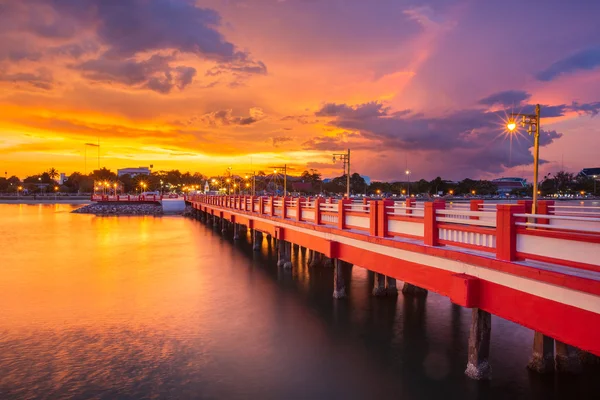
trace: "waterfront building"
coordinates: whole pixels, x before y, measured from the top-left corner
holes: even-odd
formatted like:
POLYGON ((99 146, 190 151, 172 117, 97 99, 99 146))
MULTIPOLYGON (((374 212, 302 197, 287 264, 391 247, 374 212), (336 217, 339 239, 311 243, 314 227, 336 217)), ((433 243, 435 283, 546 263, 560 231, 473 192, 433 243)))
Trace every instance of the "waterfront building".
POLYGON ((132 177, 134 177, 138 175, 150 175, 151 170, 147 167, 140 167, 136 168, 128 168, 118 169, 117 172, 117 176, 120 177, 124 175, 129 175, 132 177))
POLYGON ((518 190, 525 189, 527 185, 526 179, 522 178, 514 177, 504 177, 492 180, 492 182, 497 186, 497 190, 499 194, 509 193, 516 189, 518 190))

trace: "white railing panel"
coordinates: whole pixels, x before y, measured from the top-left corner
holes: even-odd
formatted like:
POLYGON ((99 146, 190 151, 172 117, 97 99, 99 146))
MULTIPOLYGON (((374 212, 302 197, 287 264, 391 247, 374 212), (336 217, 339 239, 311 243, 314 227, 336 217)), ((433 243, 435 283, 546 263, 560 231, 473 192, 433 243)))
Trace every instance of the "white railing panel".
POLYGON ((470 232, 450 229, 440 228, 439 231, 439 239, 452 242, 456 242, 457 244, 464 244, 473 245, 492 248, 496 248, 496 237, 492 232, 488 233, 470 232))
POLYGON ((369 229, 370 225, 370 217, 354 216, 346 216, 345 219, 345 224, 348 225, 356 227, 369 229))
POLYGON ((297 210, 293 208, 288 208, 286 211, 286 217, 293 218, 295 218, 297 215, 297 210))
POLYGON ((321 220, 323 223, 332 224, 337 224, 338 222, 338 215, 323 214, 322 216, 321 214, 321 220))
POLYGON ((302 219, 305 220, 314 221, 315 215, 315 214, 314 210, 302 210, 302 219))
POLYGON ((597 255, 600 254, 600 244, 581 241, 568 240, 534 235, 522 234, 517 234, 517 252, 525 253, 575 262, 600 266, 600 259, 597 255))
POLYGON ((414 236, 423 237, 424 235, 424 224, 420 222, 408 222, 404 221, 388 220, 388 232, 390 233, 405 234, 414 236))

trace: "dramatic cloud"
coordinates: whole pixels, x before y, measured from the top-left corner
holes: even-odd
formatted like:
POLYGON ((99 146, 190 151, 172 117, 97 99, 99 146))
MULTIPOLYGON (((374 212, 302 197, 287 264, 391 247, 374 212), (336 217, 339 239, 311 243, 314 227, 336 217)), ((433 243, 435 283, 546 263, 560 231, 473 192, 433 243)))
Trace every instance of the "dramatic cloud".
POLYGON ((348 119, 361 119, 381 116, 386 115, 390 108, 384 107, 380 102, 370 102, 368 103, 352 106, 344 104, 327 103, 319 110, 315 114, 316 116, 327 117, 336 117, 348 119))
POLYGON ((54 80, 51 71, 45 68, 41 68, 34 72, 29 72, 7 73, 0 70, 0 82, 9 82, 18 85, 25 85, 36 88, 46 90, 52 89, 54 80))
MULTIPOLYGON (((505 167, 530 164, 533 160, 531 150, 533 143, 525 132, 512 139, 508 136, 502 134, 504 112, 491 112, 479 109, 458 110, 438 117, 427 117, 421 114, 411 114, 406 111, 390 115, 375 103, 367 103, 361 105, 353 106, 345 104, 327 104, 316 113, 321 116, 336 116, 330 123, 336 127, 360 133, 359 137, 350 135, 352 148, 381 152, 416 152, 425 154, 430 163, 438 164, 435 160, 447 160, 446 154, 450 153, 461 159, 459 163, 470 165, 473 171, 486 172, 499 172, 505 167)), ((597 114, 600 107, 599 103, 589 103, 585 104, 573 103, 573 105, 564 105, 542 106, 542 114, 547 117, 561 116, 568 112, 578 112, 593 116, 597 114)), ((306 149, 328 151, 348 144, 349 136, 341 135, 315 137, 304 143, 306 149)), ((530 97, 529 93, 516 91, 507 91, 492 95, 479 102, 483 104, 503 104, 508 100, 524 100, 530 97)), ((540 146, 546 146, 562 136, 558 131, 541 131, 540 146)), ((533 104, 520 107, 522 112, 531 113, 534 109, 533 104)))
POLYGON ((292 141, 293 139, 292 137, 280 135, 281 136, 275 136, 271 138, 271 140, 274 148, 275 147, 279 147, 279 145, 283 143, 292 141))
POLYGON ((594 47, 579 52, 555 62, 545 69, 536 74, 537 79, 541 81, 551 81, 565 74, 569 74, 581 70, 591 70, 600 66, 600 47, 594 47))
POLYGON ((246 117, 238 116, 233 116, 233 110, 230 109, 226 110, 221 110, 206 114, 200 117, 199 120, 206 125, 216 126, 237 125, 250 125, 255 123, 264 118, 264 114, 261 108, 256 107, 249 110, 250 115, 246 117))
POLYGON ((522 90, 508 90, 506 91, 498 92, 480 100, 479 104, 491 106, 498 105, 505 107, 515 106, 519 105, 524 101, 528 100, 532 95, 522 90))
POLYGON ((191 83, 197 71, 192 67, 180 66, 173 68, 168 64, 173 60, 173 56, 154 55, 147 60, 137 61, 130 59, 123 60, 117 59, 108 59, 104 58, 91 60, 73 66, 74 69, 82 71, 84 77, 90 80, 114 83, 119 83, 128 86, 144 87, 164 94, 169 93, 175 87, 181 90, 191 83))
POLYGON ((179 55, 193 54, 203 61, 208 61, 216 64, 212 71, 244 76, 267 73, 267 67, 263 62, 252 59, 248 52, 240 50, 220 33, 221 17, 215 10, 198 7, 193 0, 125 0, 115 1, 93 0, 25 0, 1 5, 0 20, 0 61, 43 61, 45 57, 87 58, 77 64, 69 64, 73 69, 81 71, 85 78, 98 82, 117 83, 131 87, 151 90, 165 94, 170 93, 175 87, 181 90, 192 83, 197 70, 193 66, 173 65, 179 55), (41 46, 41 41, 52 40, 52 46, 41 46), (166 58, 165 53, 173 55, 166 58))

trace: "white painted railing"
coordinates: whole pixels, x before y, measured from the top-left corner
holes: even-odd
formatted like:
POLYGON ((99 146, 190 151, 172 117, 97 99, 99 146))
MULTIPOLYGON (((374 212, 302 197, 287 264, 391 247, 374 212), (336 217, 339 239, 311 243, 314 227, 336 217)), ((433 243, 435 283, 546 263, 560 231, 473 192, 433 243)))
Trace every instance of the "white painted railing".
POLYGON ((516 225, 531 228, 542 228, 557 231, 576 231, 588 233, 600 233, 600 218, 556 215, 536 214, 515 214, 516 217, 524 218, 528 221, 534 220, 538 222, 517 222, 516 225), (540 223, 540 220, 545 220, 549 223, 540 223))
POLYGON ((496 227, 496 213, 480 211, 465 211, 442 209, 438 209, 436 212, 436 220, 439 222, 456 223, 477 226, 496 227))

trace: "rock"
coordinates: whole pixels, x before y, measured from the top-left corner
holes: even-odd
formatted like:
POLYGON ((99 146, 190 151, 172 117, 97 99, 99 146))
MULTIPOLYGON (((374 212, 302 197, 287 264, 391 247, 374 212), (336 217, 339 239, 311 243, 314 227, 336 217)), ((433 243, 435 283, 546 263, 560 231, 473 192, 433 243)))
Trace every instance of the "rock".
POLYGON ((163 209, 161 204, 157 203, 94 203, 82 207, 72 211, 73 213, 77 213, 101 215, 144 215, 159 216, 163 215, 163 209))

